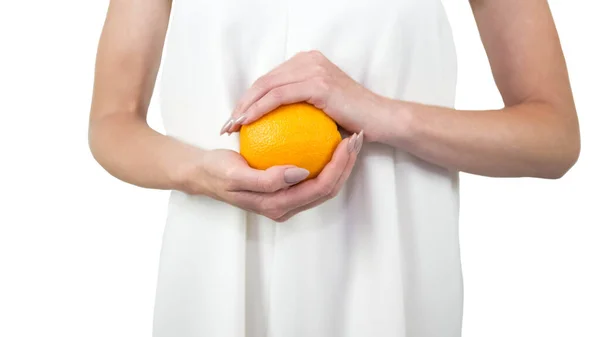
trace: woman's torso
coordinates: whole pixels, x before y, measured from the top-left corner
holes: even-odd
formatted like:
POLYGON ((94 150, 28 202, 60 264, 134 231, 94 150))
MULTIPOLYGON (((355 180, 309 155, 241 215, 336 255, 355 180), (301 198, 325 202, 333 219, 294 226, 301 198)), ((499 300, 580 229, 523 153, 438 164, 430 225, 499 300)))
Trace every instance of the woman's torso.
MULTIPOLYGON (((163 244, 155 316, 155 336, 305 337, 341 336, 459 337, 462 311, 462 285, 458 240, 458 174, 427 163, 400 150, 379 144, 365 144, 352 176, 337 198, 280 224, 204 197, 172 193, 163 244)), ((276 0, 175 0, 164 62, 161 97, 164 124, 167 134, 205 149, 223 148, 238 149, 237 136, 219 136, 219 128, 252 82, 298 52, 317 49, 363 86, 386 97, 452 107, 454 103, 456 62, 450 29, 440 0, 310 0, 306 1, 276 0)))

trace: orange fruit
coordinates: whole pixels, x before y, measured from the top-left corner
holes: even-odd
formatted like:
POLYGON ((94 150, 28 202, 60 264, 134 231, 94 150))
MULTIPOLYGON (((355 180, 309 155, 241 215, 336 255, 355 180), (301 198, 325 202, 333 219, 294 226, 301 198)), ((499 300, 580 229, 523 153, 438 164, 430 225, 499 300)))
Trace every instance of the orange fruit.
POLYGON ((330 160, 337 146, 341 141, 341 136, 334 121, 321 110, 307 103, 297 103, 281 106, 252 123, 241 127, 240 132, 240 153, 252 168, 264 170, 279 165, 293 165, 310 171, 309 179, 316 177, 330 160))

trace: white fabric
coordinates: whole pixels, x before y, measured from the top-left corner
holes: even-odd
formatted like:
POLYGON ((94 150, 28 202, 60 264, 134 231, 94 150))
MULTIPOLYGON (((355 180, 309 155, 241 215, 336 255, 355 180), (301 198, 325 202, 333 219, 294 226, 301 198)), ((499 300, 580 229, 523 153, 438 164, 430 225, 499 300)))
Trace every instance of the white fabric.
MULTIPOLYGON (((462 282, 458 240, 458 174, 427 163, 399 150, 379 144, 365 144, 352 175, 339 197, 280 224, 205 197, 172 193, 162 249, 155 310, 154 337, 460 337, 462 313, 462 282)), ((175 0, 164 60, 161 102, 165 127, 169 135, 203 148, 238 148, 238 138, 217 135, 239 99, 252 82, 298 52, 317 49, 364 86, 377 93, 394 98, 444 106, 454 105, 456 70, 455 52, 451 32, 440 0, 175 0)))

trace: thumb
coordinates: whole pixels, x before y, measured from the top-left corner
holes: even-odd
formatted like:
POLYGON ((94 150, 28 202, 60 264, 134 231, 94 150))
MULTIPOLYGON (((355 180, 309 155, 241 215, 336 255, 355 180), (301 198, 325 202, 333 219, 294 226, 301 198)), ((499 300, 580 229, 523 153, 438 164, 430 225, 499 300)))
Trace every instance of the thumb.
POLYGON ((277 166, 264 170, 249 169, 244 171, 237 179, 241 190, 248 191, 270 193, 287 188, 304 180, 308 177, 310 173, 308 170, 293 166, 287 165, 285 166, 277 166))

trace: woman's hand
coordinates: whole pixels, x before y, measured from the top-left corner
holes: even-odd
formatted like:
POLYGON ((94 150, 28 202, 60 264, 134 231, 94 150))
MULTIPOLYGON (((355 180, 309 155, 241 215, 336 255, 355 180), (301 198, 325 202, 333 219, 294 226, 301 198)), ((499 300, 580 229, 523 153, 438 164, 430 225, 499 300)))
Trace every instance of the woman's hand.
POLYGON ((239 131, 239 126, 251 123, 279 106, 299 102, 307 102, 322 110, 346 130, 352 133, 358 133, 363 129, 367 138, 372 131, 367 123, 373 119, 373 112, 377 111, 382 102, 382 98, 368 90, 356 82, 318 51, 311 51, 298 54, 256 81, 240 100, 231 117, 222 128, 221 134, 239 131))
POLYGON ((242 156, 236 152, 228 150, 215 150, 204 152, 201 161, 184 170, 180 189, 189 194, 202 194, 252 212, 262 215, 279 222, 287 220, 297 213, 312 208, 337 195, 343 185, 350 175, 363 142, 363 134, 356 134, 343 140, 338 146, 331 160, 316 178, 302 182, 310 174, 307 170, 291 166, 279 166, 270 168, 264 171, 250 168, 242 156))

